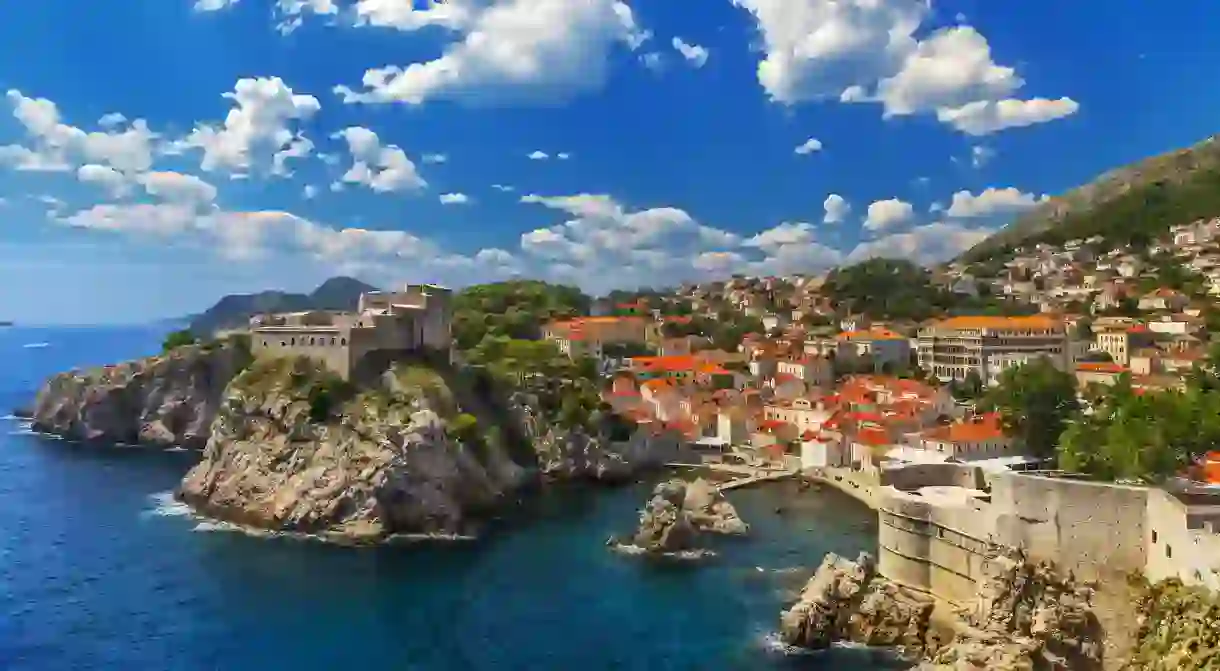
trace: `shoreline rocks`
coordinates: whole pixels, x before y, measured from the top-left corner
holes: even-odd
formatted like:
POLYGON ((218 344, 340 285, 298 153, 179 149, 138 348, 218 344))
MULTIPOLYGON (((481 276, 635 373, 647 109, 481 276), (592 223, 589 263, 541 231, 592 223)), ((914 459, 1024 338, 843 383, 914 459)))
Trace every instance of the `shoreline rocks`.
MULTIPOLYGON (((529 480, 529 471, 511 460, 499 445, 487 444, 478 436, 453 437, 439 411, 449 413, 443 401, 420 387, 398 384, 393 372, 380 387, 347 397, 308 360, 261 361, 231 384, 216 418, 203 458, 184 478, 177 496, 203 515, 247 527, 313 535, 344 544, 380 543, 404 534, 475 536, 496 505, 529 480), (320 389, 331 389, 333 409, 319 414, 320 389)), ((409 374, 416 379, 423 375, 418 368, 409 374)))
POLYGON ((701 478, 691 482, 675 478, 658 484, 644 509, 640 512, 639 525, 629 540, 611 542, 616 546, 639 548, 640 552, 652 555, 704 555, 710 551, 703 546, 703 535, 745 535, 750 527, 741 519, 732 505, 714 485, 701 478))
POLYGON ((901 587, 879 576, 872 556, 863 552, 854 562, 830 552, 826 556, 793 605, 781 614, 780 638, 786 645, 815 650, 827 649, 834 642, 849 641, 874 646, 897 647, 909 654, 919 654, 924 648, 934 605, 931 599, 901 587))
POLYGON ((237 343, 222 343, 209 346, 195 345, 178 348, 166 354, 88 370, 61 373, 46 380, 29 412, 33 430, 84 442, 149 445, 200 450, 206 445, 224 387, 250 363, 249 351, 237 343))

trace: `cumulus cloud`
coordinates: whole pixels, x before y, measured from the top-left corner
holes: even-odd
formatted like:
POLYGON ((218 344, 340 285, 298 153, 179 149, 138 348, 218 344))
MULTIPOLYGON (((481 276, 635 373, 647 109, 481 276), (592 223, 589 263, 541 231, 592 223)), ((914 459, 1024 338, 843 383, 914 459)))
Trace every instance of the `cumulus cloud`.
POLYGON ((354 163, 341 178, 343 182, 363 185, 377 192, 388 192, 424 189, 428 184, 419 174, 415 165, 401 148, 393 145, 382 145, 376 133, 364 127, 349 127, 331 136, 346 141, 354 163))
POLYGON ((546 160, 550 158, 549 154, 546 153, 539 150, 536 150, 527 155, 527 158, 534 160, 546 160))
POLYGON ((206 205, 212 203, 217 197, 216 187, 196 176, 169 171, 160 171, 143 174, 139 177, 139 181, 149 195, 165 202, 187 205, 206 205))
POLYGON ((964 190, 954 193, 946 214, 951 217, 960 218, 979 218, 1017 213, 1031 208, 1049 198, 1045 195, 1040 196, 1030 193, 1025 193, 1014 187, 1000 188, 990 187, 976 195, 964 190))
POLYGON ((126 176, 122 173, 108 166, 93 164, 86 164, 77 169, 77 179, 83 183, 92 183, 101 186, 113 197, 118 198, 127 194, 130 190, 130 185, 126 176))
POLYGON ((928 0, 731 0, 733 4, 752 13, 761 34, 765 53, 757 68, 757 79, 772 101, 788 104, 833 98, 846 103, 876 102, 882 105, 884 117, 934 112, 940 120, 967 134, 981 135, 1016 126, 1047 122, 1075 112, 1075 103, 1066 97, 1049 107, 1042 99, 1024 101, 1011 97, 1025 84, 1014 68, 994 62, 988 40, 974 28, 965 24, 936 30, 922 39, 915 36, 932 14, 928 0))
POLYGON ((1007 99, 996 101, 977 101, 952 109, 937 110, 938 119, 969 135, 982 136, 1010 128, 1022 127, 1043 123, 1075 114, 1079 109, 1079 104, 1070 98, 1064 97, 1055 100, 1037 98, 1029 100, 1007 99))
POLYGON ((911 221, 914 217, 914 209, 910 203, 897 199, 888 199, 886 200, 876 201, 869 205, 866 219, 864 223, 865 228, 874 231, 879 231, 911 221))
POLYGON ((810 138, 795 148, 794 153, 798 155, 807 155, 819 151, 824 147, 821 141, 815 138, 810 138))
MULTIPOLYGON (((154 144, 158 136, 150 130, 144 120, 138 119, 122 130, 109 129, 91 132, 63 123, 57 104, 48 99, 27 97, 18 90, 8 90, 5 97, 13 109, 13 115, 25 130, 30 145, 12 145, 0 146, 0 163, 22 171, 68 172, 88 163, 108 167, 124 175, 129 175, 149 169, 153 163, 154 144)), ((85 173, 97 176, 93 169, 85 173)))
POLYGON ((223 97, 234 102, 222 125, 199 125, 185 138, 175 143, 175 150, 199 149, 203 151, 201 166, 206 171, 246 172, 259 166, 269 164, 268 171, 279 176, 287 174, 285 160, 291 158, 304 158, 313 150, 313 144, 295 127, 314 116, 322 107, 313 95, 297 94, 278 77, 264 78, 244 78, 237 81, 232 92, 224 93, 223 97))
POLYGON ((439 200, 442 204, 449 205, 457 205, 468 204, 472 201, 466 194, 458 192, 453 193, 447 193, 439 195, 439 200))
POLYGON ((824 211, 824 215, 823 222, 829 224, 842 223, 850 213, 851 209, 850 204, 841 196, 837 194, 829 194, 823 203, 824 211))
POLYGON ((418 9, 413 2, 391 2, 387 0, 360 0, 355 7, 358 23, 413 31, 429 26, 443 26, 459 37, 436 60, 367 70, 358 89, 341 85, 334 88, 346 103, 403 103, 416 106, 433 99, 453 99, 465 101, 563 99, 601 88, 607 76, 611 52, 618 46, 635 50, 648 36, 637 24, 630 6, 619 0, 505 0, 497 3, 484 0, 449 0, 443 3, 433 1, 418 9))
POLYGON ((445 163, 448 159, 447 155, 438 153, 431 153, 425 154, 421 157, 422 162, 426 164, 434 164, 445 163))
POLYGON ((971 163, 974 168, 980 168, 987 164, 996 154, 995 150, 980 145, 972 147, 971 152, 971 163))
POLYGON ((512 192, 515 190, 513 186, 509 185, 500 184, 492 184, 491 188, 504 193, 512 192))
POLYGON ((196 0, 193 6, 194 10, 200 12, 210 12, 222 10, 238 4, 239 0, 196 0))
POLYGON ((953 257, 991 235, 995 231, 988 229, 974 229, 950 222, 937 222, 915 228, 909 231, 888 235, 860 244, 847 255, 845 263, 854 263, 877 257, 908 259, 923 264, 937 263, 953 257))
POLYGON ((696 68, 700 68, 707 63, 709 52, 705 47, 695 44, 686 42, 678 37, 673 37, 672 42, 673 48, 680 53, 687 63, 696 68))
POLYGON ((302 190, 302 197, 307 200, 313 199, 317 196, 318 192, 318 188, 313 185, 305 185, 302 190))

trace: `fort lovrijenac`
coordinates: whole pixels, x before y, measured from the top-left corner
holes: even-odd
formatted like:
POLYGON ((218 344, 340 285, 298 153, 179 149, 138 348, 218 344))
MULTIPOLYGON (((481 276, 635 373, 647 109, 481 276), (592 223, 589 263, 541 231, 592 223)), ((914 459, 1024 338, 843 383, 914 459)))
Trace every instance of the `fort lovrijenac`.
POLYGON ((452 291, 432 284, 406 285, 394 292, 368 292, 360 295, 356 312, 320 310, 262 315, 250 318, 251 349, 256 356, 305 356, 322 364, 345 380, 350 380, 362 361, 372 353, 387 354, 427 350, 451 352, 451 323, 452 291))

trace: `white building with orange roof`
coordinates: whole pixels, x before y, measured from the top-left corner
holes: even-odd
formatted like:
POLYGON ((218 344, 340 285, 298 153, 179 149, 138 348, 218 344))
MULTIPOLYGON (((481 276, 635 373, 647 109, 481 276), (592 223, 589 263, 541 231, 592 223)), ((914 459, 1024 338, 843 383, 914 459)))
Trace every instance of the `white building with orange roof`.
POLYGON ((810 385, 821 386, 829 384, 833 379, 834 373, 832 363, 824 357, 807 354, 803 354, 793 358, 776 361, 776 374, 790 375, 810 385))
POLYGON ((652 414, 657 418, 663 421, 672 421, 681 418, 681 403, 683 396, 674 386, 664 379, 654 379, 643 383, 640 388, 642 401, 651 406, 652 414))
POLYGON ((545 339, 555 342, 561 352, 571 357, 586 356, 600 356, 603 346, 611 344, 645 344, 655 335, 656 329, 655 322, 639 316, 600 316, 598 317, 583 317, 567 320, 549 322, 543 327, 542 334, 545 339))
POLYGON ((1166 287, 1161 287, 1144 295, 1139 299, 1138 308, 1145 311, 1180 311, 1189 304, 1189 298, 1177 290, 1166 287))
POLYGON ((834 408, 823 402, 812 400, 808 398, 797 398, 789 400, 774 400, 764 406, 764 419, 784 421, 793 425, 801 432, 811 431, 820 432, 824 424, 834 414, 834 408))
POLYGON ((944 426, 935 427, 922 433, 922 449, 961 461, 973 461, 1021 455, 1014 449, 1014 441, 1005 433, 999 413, 986 413, 944 426))
POLYGON ((1072 352, 1069 333, 1062 319, 1048 314, 1016 317, 974 316, 955 317, 936 322, 922 329, 918 337, 918 362, 922 368, 942 380, 965 380, 972 371, 988 384, 994 384, 1006 368, 1038 358, 1046 358, 1062 370, 1070 370, 1072 352))
POLYGON ((873 362, 874 370, 878 372, 887 368, 897 371, 906 369, 910 361, 910 339, 889 329, 878 327, 863 330, 845 331, 836 336, 837 348, 836 356, 849 359, 857 359, 868 358, 873 362))

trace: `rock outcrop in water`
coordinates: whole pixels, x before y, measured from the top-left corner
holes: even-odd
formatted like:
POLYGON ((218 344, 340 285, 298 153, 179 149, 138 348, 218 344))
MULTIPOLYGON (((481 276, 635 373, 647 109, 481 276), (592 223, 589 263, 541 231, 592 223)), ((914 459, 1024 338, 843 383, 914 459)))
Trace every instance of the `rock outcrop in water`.
POLYGON ((249 349, 240 339, 218 344, 181 347, 161 355, 85 371, 72 371, 55 375, 43 385, 30 412, 33 429, 77 440, 107 443, 146 444, 201 449, 208 441, 210 430, 226 385, 250 363, 249 349))
POLYGON ((1062 669, 1088 671, 1102 668, 1101 630, 1092 611, 1093 588, 1061 577, 1050 564, 1027 562, 1019 552, 1006 550, 985 562, 985 578, 980 582, 977 603, 961 612, 942 614, 941 622, 952 622, 953 639, 942 646, 931 628, 936 609, 946 607, 877 575, 872 557, 864 553, 854 562, 828 554, 796 603, 781 616, 781 637, 788 645, 821 650, 838 641, 899 648, 910 659, 920 659, 919 671, 1062 669))
POLYGON ((475 416, 462 414, 442 377, 426 367, 400 366, 385 374, 377 386, 359 391, 327 375, 306 359, 262 360, 229 384, 201 462, 185 477, 178 496, 204 515, 259 529, 314 534, 330 540, 354 543, 378 542, 402 534, 465 535, 476 533, 480 520, 504 498, 526 482, 530 472, 513 461, 493 433, 483 433, 475 416))
POLYGON ((639 526, 628 544, 651 554, 675 554, 704 550, 701 535, 706 534, 739 535, 747 533, 749 527, 738 515, 731 503, 710 483, 702 479, 689 482, 679 479, 671 479, 656 486, 650 500, 640 514, 639 526))
POLYGON ((781 639, 788 645, 810 649, 824 649, 838 641, 850 641, 869 645, 899 647, 913 654, 921 653, 925 645, 934 605, 927 597, 905 589, 879 576, 872 556, 864 552, 854 562, 830 552, 825 558, 794 604, 781 615, 781 639))

